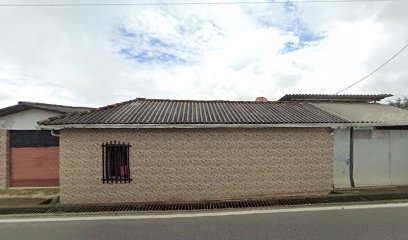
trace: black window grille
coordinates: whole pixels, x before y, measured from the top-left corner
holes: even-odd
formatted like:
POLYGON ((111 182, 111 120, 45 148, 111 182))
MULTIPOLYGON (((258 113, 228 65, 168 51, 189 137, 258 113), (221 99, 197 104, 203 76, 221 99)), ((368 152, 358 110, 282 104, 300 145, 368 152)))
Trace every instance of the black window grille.
POLYGON ((124 143, 114 141, 110 141, 102 144, 102 148, 103 180, 102 178, 103 183, 130 183, 132 179, 131 180, 129 165, 129 152, 131 145, 128 143, 124 143))

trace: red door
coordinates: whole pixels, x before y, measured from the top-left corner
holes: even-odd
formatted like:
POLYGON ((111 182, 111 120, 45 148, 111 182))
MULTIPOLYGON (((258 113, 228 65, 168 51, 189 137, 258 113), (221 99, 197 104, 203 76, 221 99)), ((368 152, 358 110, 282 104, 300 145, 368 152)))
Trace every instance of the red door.
POLYGON ((49 131, 26 130, 22 131, 10 131, 10 179, 10 187, 35 187, 58 186, 59 182, 59 139, 50 135, 49 131))
POLYGON ((23 148, 11 148, 11 176, 10 187, 32 187, 55 186, 59 186, 59 147, 25 147, 23 148))

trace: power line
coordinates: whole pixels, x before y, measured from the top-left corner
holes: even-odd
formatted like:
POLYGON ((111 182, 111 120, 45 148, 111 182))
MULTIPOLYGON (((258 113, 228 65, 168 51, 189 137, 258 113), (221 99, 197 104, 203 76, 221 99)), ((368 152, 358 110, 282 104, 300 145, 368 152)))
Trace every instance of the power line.
POLYGON ((401 2, 405 0, 304 0, 306 1, 299 0, 295 0, 289 1, 279 0, 277 1, 230 1, 232 2, 225 1, 203 2, 165 2, 135 3, 79 3, 24 3, 20 4, 10 3, 4 3, 0 4, 0 7, 67 7, 74 6, 72 7, 81 6, 149 6, 172 5, 223 5, 246 4, 275 4, 298 3, 350 3, 373 2, 401 2))
POLYGON ((389 59, 374 70, 364 77, 355 82, 342 90, 335 93, 336 94, 338 94, 347 90, 357 84, 366 79, 378 71, 392 60, 395 58, 406 49, 408 48, 408 42, 406 45, 390 58, 389 59))

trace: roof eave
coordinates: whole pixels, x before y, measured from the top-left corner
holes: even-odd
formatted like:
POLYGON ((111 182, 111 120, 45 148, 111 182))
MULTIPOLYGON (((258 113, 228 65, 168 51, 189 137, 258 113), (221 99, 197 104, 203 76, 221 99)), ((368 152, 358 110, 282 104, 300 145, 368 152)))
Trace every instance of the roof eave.
POLYGON ((31 109, 33 108, 25 105, 13 105, 11 106, 10 106, 0 109, 0 117, 5 116, 27 110, 31 109))
MULTIPOLYGON (((48 112, 59 114, 66 114, 70 112, 56 109, 50 109, 39 106, 26 104, 22 103, 18 103, 20 104, 10 106, 0 109, 0 117, 9 115, 25 111, 33 109, 36 109, 48 112)), ((73 111, 86 111, 84 110, 79 110, 73 109, 73 111)))
POLYGON ((294 101, 303 102, 301 101, 310 102, 377 102, 394 95, 390 94, 339 94, 341 95, 333 94, 286 94, 277 101, 294 101))
POLYGON ((276 124, 75 124, 53 125, 41 125, 36 128, 47 130, 53 129, 57 130, 74 128, 81 129, 129 129, 133 128, 138 129, 178 129, 182 128, 186 129, 211 128, 279 128, 283 127, 300 128, 309 128, 318 127, 335 128, 358 127, 386 126, 404 126, 408 125, 408 122, 400 123, 298 123, 276 124))

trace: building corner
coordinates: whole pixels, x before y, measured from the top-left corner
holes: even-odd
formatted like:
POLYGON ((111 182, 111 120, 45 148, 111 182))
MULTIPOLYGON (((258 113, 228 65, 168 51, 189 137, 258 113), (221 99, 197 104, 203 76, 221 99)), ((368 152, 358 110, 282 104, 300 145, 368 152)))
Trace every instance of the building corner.
POLYGON ((5 129, 0 129, 0 189, 5 189, 9 186, 10 168, 10 146, 9 135, 9 131, 5 129))

